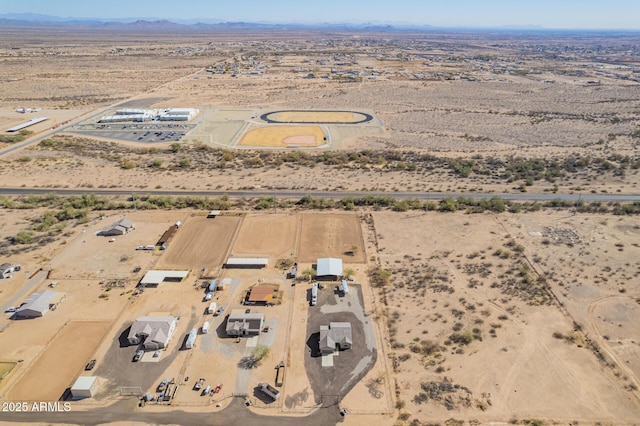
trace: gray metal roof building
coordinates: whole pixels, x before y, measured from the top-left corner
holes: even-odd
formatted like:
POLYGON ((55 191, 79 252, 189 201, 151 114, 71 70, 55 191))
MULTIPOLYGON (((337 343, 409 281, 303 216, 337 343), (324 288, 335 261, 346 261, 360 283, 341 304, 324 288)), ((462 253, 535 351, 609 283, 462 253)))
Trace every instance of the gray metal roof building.
POLYGON ((44 121, 48 119, 48 117, 40 117, 38 118, 34 118, 26 122, 8 129, 7 132, 15 132, 44 121))
POLYGON ((50 290, 46 290, 41 292, 33 293, 20 308, 16 311, 15 316, 18 318, 31 318, 42 317, 45 313, 49 311, 51 302, 58 296, 58 292, 50 290))

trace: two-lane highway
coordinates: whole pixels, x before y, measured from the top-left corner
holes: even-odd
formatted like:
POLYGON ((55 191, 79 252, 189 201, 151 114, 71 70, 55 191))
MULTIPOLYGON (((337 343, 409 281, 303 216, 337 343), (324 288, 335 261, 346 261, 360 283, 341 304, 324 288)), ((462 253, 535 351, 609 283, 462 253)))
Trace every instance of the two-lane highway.
POLYGON ((418 192, 379 192, 357 191, 277 190, 207 191, 194 190, 190 191, 164 190, 114 189, 80 189, 58 188, 21 188, 0 187, 0 195, 41 195, 45 194, 74 195, 93 194, 101 196, 130 196, 134 194, 146 194, 162 196, 198 196, 219 197, 224 195, 234 198, 251 198, 267 196, 274 196, 278 198, 298 199, 308 195, 312 197, 337 199, 351 197, 391 197, 397 199, 407 199, 438 200, 449 197, 455 198, 464 197, 475 200, 488 199, 495 197, 510 201, 548 201, 558 199, 565 201, 606 202, 640 202, 640 194, 561 194, 537 193, 458 193, 418 192))

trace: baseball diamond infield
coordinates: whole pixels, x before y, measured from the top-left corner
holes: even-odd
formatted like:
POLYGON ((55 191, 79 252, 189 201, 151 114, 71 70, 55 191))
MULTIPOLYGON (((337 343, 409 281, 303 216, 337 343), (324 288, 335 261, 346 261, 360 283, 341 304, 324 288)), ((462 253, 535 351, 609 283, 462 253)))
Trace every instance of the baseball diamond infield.
POLYGON ((326 140, 326 134, 320 126, 279 126, 277 125, 258 128, 248 131, 241 140, 240 145, 247 146, 254 146, 285 147, 298 146, 315 147, 323 144, 326 140))

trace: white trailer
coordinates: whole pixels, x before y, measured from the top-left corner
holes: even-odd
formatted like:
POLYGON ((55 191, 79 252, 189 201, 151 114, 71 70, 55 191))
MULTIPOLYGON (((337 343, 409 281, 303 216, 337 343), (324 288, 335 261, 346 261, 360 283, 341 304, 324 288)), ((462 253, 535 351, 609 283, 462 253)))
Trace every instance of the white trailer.
POLYGON ((210 326, 210 324, 207 320, 203 325, 201 329, 202 333, 203 334, 207 334, 209 330, 210 326))
POLYGON ((185 343, 185 347, 186 349, 190 349, 194 347, 197 335, 197 329, 193 328, 190 332, 185 343))
POLYGON ((217 303, 215 302, 211 302, 207 310, 209 315, 210 313, 212 316, 215 312, 217 308, 217 303))

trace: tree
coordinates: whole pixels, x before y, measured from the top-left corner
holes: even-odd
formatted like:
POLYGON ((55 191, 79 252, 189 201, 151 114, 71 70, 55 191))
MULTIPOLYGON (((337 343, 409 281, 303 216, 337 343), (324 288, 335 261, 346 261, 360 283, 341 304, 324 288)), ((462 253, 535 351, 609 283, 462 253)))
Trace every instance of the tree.
POLYGON ((311 268, 306 268, 308 269, 303 270, 301 274, 305 279, 310 280, 315 276, 317 275, 317 271, 315 269, 311 268))
POLYGON ((343 272, 343 275, 345 279, 351 278, 355 273, 355 271, 351 268, 345 268, 343 272))
POLYGON ((356 256, 358 252, 359 249, 357 245, 352 245, 349 252, 352 256, 356 256))

